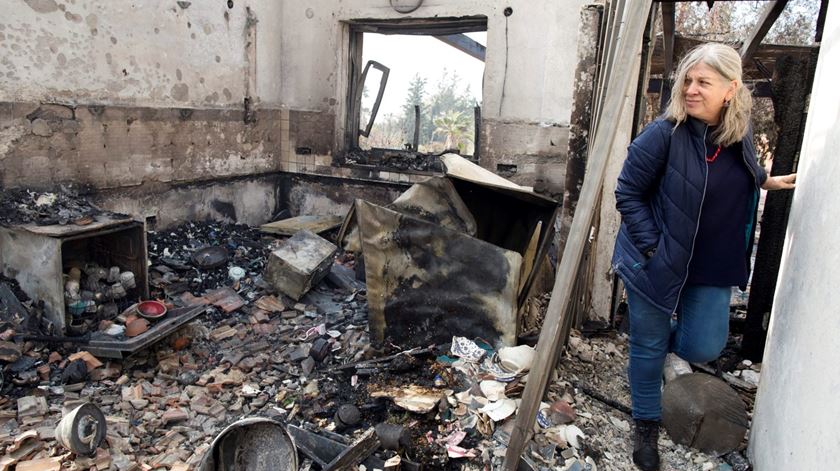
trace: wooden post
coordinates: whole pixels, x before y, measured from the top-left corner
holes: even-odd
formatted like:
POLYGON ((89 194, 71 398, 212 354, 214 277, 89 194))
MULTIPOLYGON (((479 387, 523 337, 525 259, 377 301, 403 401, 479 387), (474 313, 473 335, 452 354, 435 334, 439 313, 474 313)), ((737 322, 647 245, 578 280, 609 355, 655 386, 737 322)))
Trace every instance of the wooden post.
POLYGON ((537 346, 535 359, 522 398, 506 453, 503 469, 510 471, 516 470, 522 453, 533 429, 539 404, 554 366, 558 351, 568 333, 565 313, 568 309, 575 277, 595 212, 595 207, 603 182, 604 173, 619 123, 624 119, 624 107, 629 87, 638 74, 634 73, 634 63, 638 60, 647 17, 650 11, 651 0, 634 1, 632 7, 625 9, 625 26, 619 30, 621 34, 612 74, 608 76, 603 112, 595 127, 596 131, 592 148, 589 177, 585 179, 580 198, 557 274, 552 294, 537 346))
POLYGON ((660 94, 660 112, 664 112, 671 98, 671 75, 673 67, 675 35, 675 5, 672 3, 661 3, 662 16, 664 61, 660 94))
MULTIPOLYGON (((611 316, 614 277, 609 276, 614 245, 621 223, 621 218, 615 207, 615 191, 617 180, 622 168, 627 145, 636 134, 636 119, 640 113, 639 107, 644 108, 644 104, 639 103, 640 94, 644 98, 644 82, 644 77, 649 65, 646 61, 651 59, 644 56, 644 41, 641 55, 634 62, 633 69, 639 71, 632 83, 625 100, 625 116, 633 115, 633 119, 624 119, 617 126, 616 136, 609 155, 616 157, 609 159, 604 174, 604 180, 593 224, 593 241, 590 245, 590 253, 591 265, 588 285, 584 287, 588 298, 585 308, 588 319, 606 322, 611 316)), ((650 18, 654 18, 656 8, 652 8, 650 18)), ((647 28, 645 37, 652 32, 647 28)))

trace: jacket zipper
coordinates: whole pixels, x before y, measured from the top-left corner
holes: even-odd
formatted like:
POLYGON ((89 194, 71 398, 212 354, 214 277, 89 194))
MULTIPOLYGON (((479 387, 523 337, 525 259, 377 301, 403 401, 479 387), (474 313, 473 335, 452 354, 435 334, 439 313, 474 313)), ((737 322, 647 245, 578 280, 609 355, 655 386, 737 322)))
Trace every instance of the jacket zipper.
POLYGON ((698 213, 697 221, 695 227, 695 232, 692 239, 690 255, 686 267, 686 274, 678 293, 676 304, 671 311, 672 313, 676 312, 682 292, 686 284, 689 274, 688 272, 693 255, 697 234, 699 230, 700 219, 702 214, 702 209, 706 194, 708 179, 708 162, 705 158, 707 154, 706 141, 706 136, 708 129, 708 125, 705 126, 703 137, 703 144, 704 152, 702 157, 705 165, 704 184, 700 207, 698 213))

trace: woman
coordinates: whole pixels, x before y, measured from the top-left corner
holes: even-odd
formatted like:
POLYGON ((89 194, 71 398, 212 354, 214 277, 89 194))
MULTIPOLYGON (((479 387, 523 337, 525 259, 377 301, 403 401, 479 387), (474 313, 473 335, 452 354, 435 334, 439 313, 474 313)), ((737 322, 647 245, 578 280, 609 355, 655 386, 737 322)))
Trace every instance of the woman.
POLYGON ((661 409, 661 380, 665 355, 671 352, 690 362, 705 362, 717 359, 728 337, 729 305, 732 286, 746 287, 759 189, 793 189, 796 174, 769 178, 757 162, 749 124, 752 99, 742 82, 741 58, 732 47, 711 43, 691 50, 677 68, 674 94, 663 117, 652 123, 632 142, 616 188, 616 206, 622 217, 612 264, 626 285, 630 316, 630 353, 629 376, 635 426, 633 461, 642 471, 659 469, 657 444, 661 409))

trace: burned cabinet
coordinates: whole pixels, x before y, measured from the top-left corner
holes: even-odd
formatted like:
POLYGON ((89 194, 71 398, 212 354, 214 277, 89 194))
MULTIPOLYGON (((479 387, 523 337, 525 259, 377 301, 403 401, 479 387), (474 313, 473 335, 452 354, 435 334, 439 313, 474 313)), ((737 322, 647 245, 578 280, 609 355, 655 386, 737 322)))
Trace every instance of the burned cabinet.
POLYGON ((71 317, 65 301, 65 289, 66 275, 72 267, 83 267, 95 264, 104 267, 118 267, 120 271, 133 273, 133 286, 126 295, 126 302, 148 299, 149 291, 147 271, 146 236, 143 223, 126 218, 101 217, 87 226, 63 225, 38 226, 34 225, 22 225, 10 227, 0 227, 0 269, 5 276, 16 279, 25 293, 32 299, 43 301, 46 318, 53 324, 55 333, 59 335, 65 334, 71 317))

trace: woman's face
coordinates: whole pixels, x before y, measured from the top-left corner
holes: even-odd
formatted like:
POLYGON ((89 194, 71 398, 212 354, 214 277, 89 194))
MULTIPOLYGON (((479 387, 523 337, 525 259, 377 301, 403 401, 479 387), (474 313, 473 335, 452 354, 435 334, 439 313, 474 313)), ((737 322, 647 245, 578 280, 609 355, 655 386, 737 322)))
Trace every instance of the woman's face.
POLYGON ((731 100, 737 84, 736 80, 728 81, 713 68, 701 62, 688 69, 682 89, 687 114, 710 125, 718 124, 725 101, 731 100))

